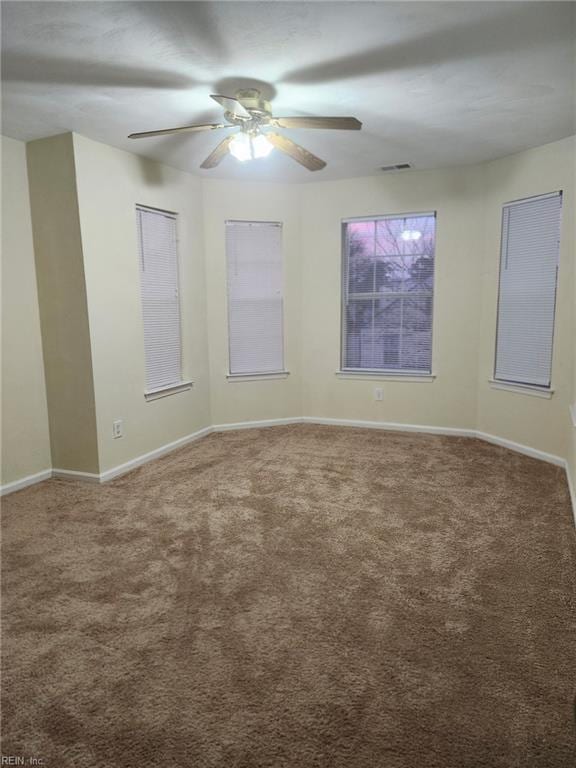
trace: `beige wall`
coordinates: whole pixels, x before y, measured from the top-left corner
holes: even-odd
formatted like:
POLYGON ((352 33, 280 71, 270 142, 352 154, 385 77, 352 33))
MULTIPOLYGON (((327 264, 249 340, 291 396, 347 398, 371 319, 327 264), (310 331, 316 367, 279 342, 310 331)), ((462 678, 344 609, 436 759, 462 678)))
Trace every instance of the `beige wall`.
POLYGON ((302 412, 301 391, 301 297, 300 188, 295 185, 244 183, 206 180, 203 184, 204 196, 205 248, 208 306, 208 324, 211 374, 210 385, 213 423, 219 424, 300 416, 302 412), (240 220, 281 221, 283 226, 285 362, 286 369, 290 372, 288 378, 256 381, 227 381, 228 363, 227 299, 226 282, 225 220, 240 220))
POLYGON ((2 408, 2 459, 0 484, 4 485, 49 469, 51 464, 47 409, 41 339, 26 163, 25 143, 1 137, 2 167, 2 356, 1 360, 2 408))
POLYGON ((45 369, 53 467, 67 470, 97 473, 99 468, 96 434, 96 421, 89 326, 86 308, 86 289, 77 201, 72 134, 63 135, 28 143, 27 150, 30 195, 45 369))
POLYGON ((313 417, 395 422, 443 427, 474 428, 476 414, 477 357, 476 345, 480 306, 478 279, 480 274, 482 197, 476 168, 462 168, 451 171, 431 171, 313 184, 302 187, 303 332, 304 414, 313 417), (437 211, 433 337, 433 382, 338 378, 335 374, 340 365, 341 221, 348 217, 425 212, 437 211), (383 401, 374 401, 374 386, 383 387, 383 401))
POLYGON ((92 349, 100 463, 102 472, 191 434, 210 424, 205 292, 202 221, 202 199, 199 179, 168 167, 78 136, 74 135, 75 158, 92 349), (136 203, 176 212, 178 216, 184 378, 194 379, 193 389, 149 402, 144 399, 145 379, 143 327, 141 310, 139 265, 135 209, 136 203), (123 418, 125 436, 119 439, 112 438, 112 421, 123 418))
MULTIPOLYGON (((574 210, 572 210, 571 235, 573 242, 572 262, 573 280, 573 293, 571 298, 572 316, 572 347, 573 369, 571 408, 569 427, 571 434, 571 455, 568 459, 568 473, 570 478, 573 497, 574 513, 576 516, 576 221, 574 217, 574 210)), ((576 188, 576 158, 574 154, 569 159, 569 163, 571 167, 571 177, 574 185, 576 188)), ((576 142, 576 138, 573 138, 573 142, 576 142)), ((573 190, 573 195, 576 194, 573 190)))
POLYGON ((571 460, 576 479, 576 443, 567 405, 576 399, 574 227, 574 138, 479 166, 299 185, 231 182, 200 179, 74 134, 31 143, 28 149, 54 467, 103 472, 210 425, 304 416, 476 429, 571 460), (424 212, 437 211, 437 231, 432 382, 338 378, 340 335, 341 220, 347 217, 424 212), (490 388, 494 350, 501 209, 503 202, 552 190, 564 190, 563 225, 553 369, 554 396, 549 400, 490 388), (226 219, 282 221, 283 225, 286 366, 291 373, 286 379, 228 382, 225 234, 226 219), (137 202, 179 213, 184 375, 196 381, 192 390, 148 403, 144 398, 144 357, 135 212, 137 202), (125 437, 112 439, 112 421, 124 419, 125 437), (378 403, 373 396, 374 386, 383 387, 384 399, 378 403), (86 444, 75 447, 81 433, 86 444))
MULTIPOLYGON (((572 454, 568 469, 570 476, 573 496, 574 512, 576 516, 576 244, 572 256, 573 278, 573 294, 571 303, 573 316, 572 329, 573 347, 572 351, 573 357, 573 375, 572 398, 571 428, 572 432, 572 454)), ((573 178, 576 179, 576 158, 572 157, 573 173, 573 178)), ((576 240, 576 223, 573 221, 572 237, 576 240)))
MULTIPOLYGON (((574 139, 569 139, 480 166, 293 186, 205 182, 204 189, 211 385, 214 422, 223 423, 298 415, 298 380, 227 384, 225 377, 227 362, 224 226, 226 218, 287 220, 298 234, 288 248, 287 269, 293 269, 293 279, 287 278, 287 350, 301 352, 301 413, 307 416, 476 429, 569 459, 572 455, 573 432, 567 407, 574 395, 574 278, 572 270, 574 248, 573 187, 574 139), (432 383, 385 380, 339 378, 340 320, 341 220, 347 217, 436 210, 437 234, 433 367, 436 378, 432 383), (562 241, 554 347, 553 397, 549 400, 490 388, 494 353, 501 214, 502 204, 512 199, 543 193, 552 189, 564 189, 562 241), (374 401, 374 386, 383 387, 384 401, 374 401)), ((289 353, 288 367, 295 373, 294 354, 289 353)))
POLYGON ((480 289, 482 293, 482 315, 479 338, 479 389, 477 426, 479 430, 569 459, 572 451, 572 440, 569 407, 573 394, 575 340, 573 318, 575 297, 573 269, 574 261, 574 137, 483 165, 486 206, 484 222, 485 238, 480 289), (548 400, 529 395, 491 388, 488 381, 493 376, 494 346, 498 289, 499 259, 502 205, 509 201, 563 189, 561 244, 558 278, 552 373, 553 397, 548 400))

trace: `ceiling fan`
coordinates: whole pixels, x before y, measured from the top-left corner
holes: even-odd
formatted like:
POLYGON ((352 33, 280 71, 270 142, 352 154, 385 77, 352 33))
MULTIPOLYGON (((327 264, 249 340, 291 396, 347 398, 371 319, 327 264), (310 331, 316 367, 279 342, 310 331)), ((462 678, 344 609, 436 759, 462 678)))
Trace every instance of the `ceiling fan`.
POLYGON ((258 89, 246 89, 237 91, 235 97, 214 95, 210 96, 223 107, 225 123, 196 124, 181 127, 130 134, 128 138, 135 139, 187 132, 208 131, 218 129, 240 128, 240 131, 223 139, 199 167, 206 169, 216 167, 228 153, 241 160, 265 157, 275 148, 287 155, 311 171, 321 170, 327 163, 282 134, 266 129, 273 128, 287 128, 359 130, 363 124, 353 117, 273 117, 270 102, 264 99, 258 89))

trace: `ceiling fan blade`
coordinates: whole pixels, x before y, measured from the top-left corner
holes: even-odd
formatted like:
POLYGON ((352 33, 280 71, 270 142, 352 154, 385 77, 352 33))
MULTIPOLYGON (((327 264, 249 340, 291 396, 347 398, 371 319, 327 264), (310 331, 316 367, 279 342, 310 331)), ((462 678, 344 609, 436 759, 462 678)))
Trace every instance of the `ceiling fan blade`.
POLYGON ((208 157, 203 162, 200 167, 204 169, 209 169, 217 166, 229 151, 229 145, 235 136, 228 136, 220 142, 208 157))
POLYGON ((174 128, 129 134, 128 138, 135 139, 172 134, 184 132, 192 132, 213 130, 223 128, 227 128, 234 127, 231 125, 213 123, 215 124, 198 124, 174 128))
POLYGON ((311 171, 315 171, 320 170, 326 166, 326 162, 317 157, 302 147, 292 141, 288 138, 279 134, 273 133, 266 133, 265 136, 275 148, 286 154, 311 171))
POLYGON ((236 117, 248 119, 252 117, 250 113, 236 98, 212 94, 211 98, 217 102, 228 112, 232 114, 236 117))
POLYGON ((276 117, 271 120, 272 124, 282 128, 325 129, 356 130, 360 130, 362 126, 361 122, 353 117, 276 117))

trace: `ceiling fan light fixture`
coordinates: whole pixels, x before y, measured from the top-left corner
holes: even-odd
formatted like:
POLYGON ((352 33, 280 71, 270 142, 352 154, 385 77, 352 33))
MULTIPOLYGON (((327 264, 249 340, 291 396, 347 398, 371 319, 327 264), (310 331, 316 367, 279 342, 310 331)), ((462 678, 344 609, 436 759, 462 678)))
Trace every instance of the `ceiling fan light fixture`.
POLYGON ((326 162, 284 135, 275 131, 262 132, 262 128, 290 129, 361 130, 362 124, 356 117, 340 116, 275 117, 272 113, 270 102, 263 98, 259 90, 253 88, 237 90, 235 97, 214 94, 210 97, 224 109, 225 123, 203 123, 129 134, 128 138, 135 139, 188 132, 209 131, 220 129, 241 128, 238 133, 229 135, 218 144, 199 166, 203 169, 213 169, 230 153, 241 162, 253 159, 266 158, 275 148, 310 171, 320 171, 326 166, 326 162))
POLYGON ((241 132, 234 136, 230 143, 229 148, 230 153, 237 159, 242 162, 252 159, 258 159, 267 157, 273 149, 273 145, 264 134, 259 134, 252 136, 245 132, 241 132))

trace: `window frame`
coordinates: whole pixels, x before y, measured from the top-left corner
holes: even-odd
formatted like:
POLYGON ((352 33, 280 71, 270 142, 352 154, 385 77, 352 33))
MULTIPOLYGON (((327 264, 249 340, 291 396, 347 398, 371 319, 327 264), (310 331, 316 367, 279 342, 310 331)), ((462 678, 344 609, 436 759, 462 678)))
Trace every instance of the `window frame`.
POLYGON ((516 199, 502 203, 500 225, 500 243, 498 263, 498 275, 496 305, 494 339, 494 352, 492 370, 492 375, 489 381, 491 388, 501 390, 533 395, 548 399, 554 394, 553 382, 554 344, 555 339, 558 299, 558 284, 561 250, 562 211, 564 202, 562 189, 549 192, 516 199), (558 241, 552 322, 552 330, 550 338, 550 368, 548 384, 544 385, 497 377, 498 351, 498 338, 500 323, 500 316, 502 280, 502 261, 506 257, 504 252, 505 218, 506 208, 520 204, 558 196, 560 204, 558 241))
POLYGON ((136 232, 138 244, 138 263, 143 350, 144 370, 144 397, 147 402, 156 400, 170 395, 177 394, 192 389, 193 381, 184 377, 184 362, 183 329, 181 299, 181 259, 179 245, 179 221, 177 212, 159 208, 139 203, 135 203, 136 219, 136 232), (149 387, 147 379, 146 340, 144 328, 145 318, 143 290, 143 271, 144 247, 142 235, 142 228, 139 217, 139 212, 158 214, 174 220, 176 247, 176 285, 178 304, 178 341, 180 356, 179 377, 177 381, 164 384, 158 387, 149 387))
POLYGON ((434 366, 434 338, 436 263, 437 224, 438 218, 436 209, 420 212, 405 212, 393 214, 368 215, 341 219, 341 262, 340 285, 340 347, 339 368, 335 373, 340 378, 364 378, 388 380, 399 380, 417 382, 433 382, 436 378, 434 366), (371 300, 381 299, 387 295, 393 295, 399 298, 408 296, 413 297, 418 295, 429 297, 431 301, 430 360, 429 369, 362 368, 345 367, 347 337, 346 328, 347 313, 346 308, 347 287, 345 280, 347 273, 347 228, 349 223, 373 222, 413 218, 419 217, 434 217, 434 229, 433 287, 431 292, 409 293, 404 291, 385 294, 378 292, 360 294, 356 296, 371 300))

